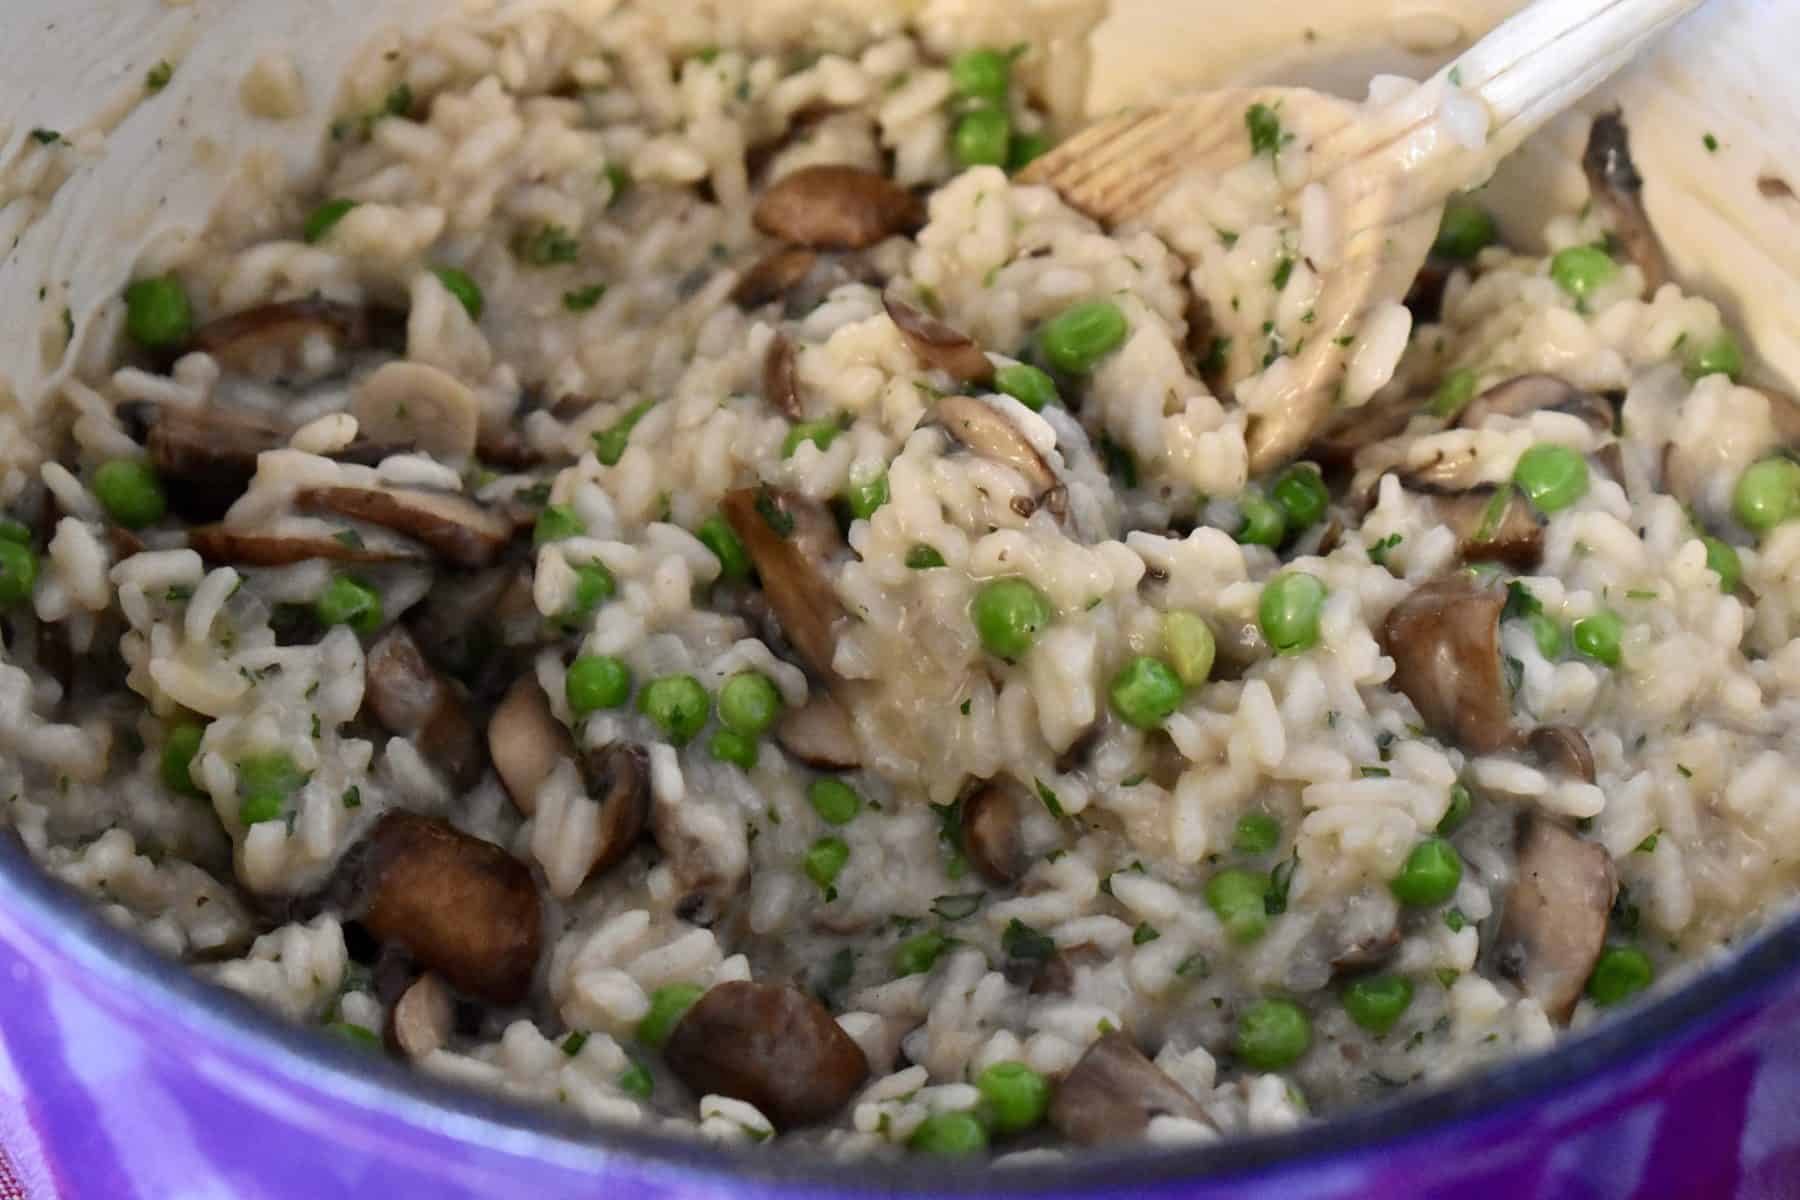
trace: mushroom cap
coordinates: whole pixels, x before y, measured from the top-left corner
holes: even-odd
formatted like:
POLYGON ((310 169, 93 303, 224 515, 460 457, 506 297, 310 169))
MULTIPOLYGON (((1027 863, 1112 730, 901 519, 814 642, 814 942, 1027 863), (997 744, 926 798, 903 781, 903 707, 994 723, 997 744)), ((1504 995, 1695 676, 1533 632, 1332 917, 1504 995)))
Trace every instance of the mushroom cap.
POLYGON ((1506 594, 1461 574, 1425 582, 1399 603, 1382 622, 1379 642, 1395 663, 1393 685, 1413 702, 1427 728, 1471 752, 1485 754, 1517 746, 1520 736, 1513 723, 1511 699, 1503 671, 1499 646, 1499 625, 1506 594))
POLYGON ((1123 1032, 1111 1032, 1094 1042, 1056 1088, 1049 1110, 1050 1123, 1064 1138, 1082 1145, 1096 1145, 1132 1141, 1141 1136, 1153 1116, 1169 1115, 1197 1121, 1210 1127, 1212 1123, 1196 1099, 1147 1058, 1123 1032))
POLYGON ((818 249, 863 249, 897 233, 907 232, 924 223, 924 204, 913 194, 878 172, 844 165, 824 164, 797 169, 764 191, 754 209, 753 220, 757 230, 791 244, 818 249))
POLYGON ((1515 880, 1508 895, 1493 953, 1499 972, 1515 979, 1555 1022, 1566 1023, 1604 946, 1610 911, 1618 891, 1616 870, 1604 847, 1588 841, 1553 819, 1531 813, 1520 822, 1515 880))

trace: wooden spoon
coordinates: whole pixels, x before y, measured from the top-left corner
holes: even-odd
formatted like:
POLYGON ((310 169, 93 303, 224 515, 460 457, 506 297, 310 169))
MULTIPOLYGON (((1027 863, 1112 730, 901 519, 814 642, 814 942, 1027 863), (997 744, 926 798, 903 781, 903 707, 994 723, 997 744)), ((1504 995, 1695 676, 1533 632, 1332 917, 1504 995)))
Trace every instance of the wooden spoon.
MULTIPOLYGON (((1123 111, 1084 130, 1026 168, 1020 180, 1051 185, 1073 206, 1108 225, 1146 218, 1182 174, 1196 169, 1217 176, 1265 156, 1277 177, 1281 210, 1298 214, 1303 193, 1318 184, 1328 201, 1335 250, 1329 262, 1311 264, 1323 275, 1310 333, 1271 394, 1261 395, 1246 432, 1251 474, 1262 475, 1298 454, 1326 424, 1355 352, 1355 337, 1370 312, 1401 300, 1427 257, 1449 196, 1485 182, 1497 163, 1531 134, 1631 61, 1648 43, 1705 0, 1536 0, 1416 89, 1387 104, 1366 107, 1301 88, 1240 88, 1180 97, 1164 107, 1123 111), (1253 110, 1262 117, 1260 139, 1248 128, 1253 110), (1268 115, 1278 122, 1271 145, 1268 115)), ((1240 353, 1229 365, 1227 382, 1234 385, 1263 366, 1255 355, 1240 353)))

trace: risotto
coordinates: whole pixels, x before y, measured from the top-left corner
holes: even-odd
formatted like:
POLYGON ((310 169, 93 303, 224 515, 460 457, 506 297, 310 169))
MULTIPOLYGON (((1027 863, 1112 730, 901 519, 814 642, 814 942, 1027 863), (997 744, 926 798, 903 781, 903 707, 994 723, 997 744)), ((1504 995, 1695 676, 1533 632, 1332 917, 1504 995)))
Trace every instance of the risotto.
MULTIPOLYGON (((322 177, 234 193, 203 237, 157 247, 98 321, 112 364, 64 382, 48 420, 9 439, 0 534, 0 813, 40 863, 161 950, 284 1015, 444 1077, 590 1116, 734 1141, 782 1137, 829 1153, 1060 1154, 1068 1144, 1198 1141, 1282 1128, 1542 1047, 1717 954, 1791 894, 1800 857, 1800 522, 1800 408, 1738 381, 1743 356, 1715 306, 1669 282, 1617 113, 1596 119, 1586 161, 1594 203, 1549 222, 1544 258, 1501 245, 1477 195, 1454 201, 1413 293, 1328 333, 1313 328, 1335 235, 1302 179, 1309 137, 1265 104, 1244 112, 1245 166, 1181 183, 1141 222, 1108 230, 1017 174, 1051 144, 1079 61, 1020 15, 951 31, 884 15, 750 20, 689 0, 462 24, 371 46, 348 77, 322 177), (1254 436, 1309 339, 1329 335, 1344 353, 1333 419, 1264 471, 1254 436)), ((291 111, 294 82, 277 57, 252 67, 238 100, 261 115, 291 111)))

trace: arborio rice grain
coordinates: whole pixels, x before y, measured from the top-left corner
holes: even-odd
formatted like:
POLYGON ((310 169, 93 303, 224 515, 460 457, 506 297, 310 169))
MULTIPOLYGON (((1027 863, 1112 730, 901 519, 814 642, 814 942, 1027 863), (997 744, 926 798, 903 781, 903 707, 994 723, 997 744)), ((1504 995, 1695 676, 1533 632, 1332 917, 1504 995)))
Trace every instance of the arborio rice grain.
MULTIPOLYGON (((1800 852, 1800 793, 1786 730, 1800 713, 1794 401, 1735 382, 1738 354, 1714 307, 1607 251, 1617 192, 1549 225, 1550 259, 1511 252, 1462 201, 1410 302, 1371 312, 1349 348, 1342 419, 1282 476, 1248 479, 1246 415, 1266 411, 1305 337, 1337 234, 1318 188, 1277 209, 1304 138, 1227 177, 1186 182, 1148 227, 1107 230, 981 157, 1027 154, 1049 124, 1044 83, 1079 66, 995 16, 979 58, 939 27, 758 6, 755 22, 685 1, 438 30, 415 45, 376 45, 347 82, 327 173, 280 195, 236 195, 205 238, 151 261, 103 324, 120 331, 113 370, 68 382, 50 428, 2 429, 0 796, 31 854, 156 946, 292 1019, 410 1050, 425 1071, 613 1122, 656 1122, 727 1141, 796 1137, 834 1154, 994 1148, 1039 1157, 1071 1141, 1192 1141, 1278 1128, 1545 1045, 1656 979, 1681 975, 1785 900, 1800 852), (759 208, 776 188, 806 189, 784 224, 759 208), (1072 309, 1102 332, 1084 348, 1063 327, 1072 309), (397 360, 414 364, 400 389, 370 381, 397 360), (445 1023, 447 987, 476 1018, 445 1023)), ((297 87, 272 57, 244 77, 245 104, 289 114, 297 87)))

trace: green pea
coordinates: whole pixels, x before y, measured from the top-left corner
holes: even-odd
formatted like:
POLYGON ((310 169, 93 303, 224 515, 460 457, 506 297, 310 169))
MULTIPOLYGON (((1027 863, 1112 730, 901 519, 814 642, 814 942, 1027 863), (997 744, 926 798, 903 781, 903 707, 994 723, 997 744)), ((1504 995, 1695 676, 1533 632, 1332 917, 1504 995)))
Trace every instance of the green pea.
POLYGON ((1449 805, 1434 830, 1440 837, 1448 837, 1465 823, 1472 810, 1473 804, 1473 795, 1469 788, 1459 782, 1452 785, 1449 792, 1449 805))
POLYGON ((940 931, 932 930, 908 938, 897 945, 893 957, 893 968, 897 977, 928 973, 951 943, 950 939, 940 931))
POLYGON ((846 503, 853 517, 857 519, 867 520, 890 500, 889 480, 885 471, 859 483, 852 479, 845 494, 846 503))
POLYGON ((1054 615, 1048 598, 1028 581, 1018 578, 1004 578, 987 582, 980 587, 971 604, 972 618, 982 645, 991 655, 1015 661, 1029 650, 1042 630, 1049 625, 1054 615))
POLYGON ((1404 904, 1415 907, 1429 907, 1442 903, 1453 895, 1462 877, 1463 867, 1459 854, 1447 840, 1434 836, 1420 841, 1409 854, 1400 872, 1390 883, 1390 891, 1404 904))
POLYGON ((1304 1010, 1291 1001, 1283 999, 1264 999, 1250 1006, 1239 1016, 1233 1047, 1237 1057, 1245 1064, 1259 1071, 1278 1071, 1298 1061, 1311 1046, 1311 1023, 1304 1010))
POLYGON ((38 562, 36 554, 28 544, 7 539, 0 541, 0 608, 10 607, 27 601, 32 595, 38 572, 38 562))
POLYGON ((162 485, 156 474, 147 464, 135 460, 117 459, 103 464, 96 470, 92 480, 94 494, 114 521, 128 529, 140 529, 160 521, 166 515, 166 499, 162 485))
POLYGON ((995 372, 994 385, 999 392, 1015 399, 1035 413, 1050 404, 1059 403, 1060 399, 1055 383, 1047 373, 1032 365, 1020 363, 1001 367, 995 372))
POLYGON ((1547 660, 1555 661, 1561 657, 1566 643, 1564 632, 1554 620, 1542 612, 1535 612, 1527 615, 1524 619, 1540 652, 1547 660))
POLYGON ((1436 416, 1447 419, 1455 418, 1475 395, 1478 378, 1473 369, 1465 367, 1451 372, 1440 384, 1428 406, 1429 411, 1436 416))
POLYGON ((958 119, 953 132, 953 154, 958 165, 965 168, 984 165, 1001 167, 1006 164, 1010 147, 1011 121, 1006 111, 998 107, 978 107, 966 112, 958 119))
POLYGON ((1009 91, 1012 62, 1011 56, 994 50, 982 49, 963 52, 951 60, 950 71, 952 86, 957 94, 967 98, 999 102, 1005 99, 1009 91))
POLYGON ((1739 522, 1753 533, 1764 534, 1800 513, 1800 464, 1785 457, 1772 457, 1758 462, 1745 470, 1736 484, 1733 495, 1733 510, 1739 522))
POLYGON ((289 755, 281 751, 251 756, 239 762, 237 769, 241 822, 246 826, 280 818, 286 810, 288 799, 308 781, 289 755))
POLYGON ((1299 531, 1309 528, 1324 516, 1330 504, 1329 492, 1317 468, 1302 464, 1296 464, 1286 469, 1271 486, 1271 498, 1282 509, 1288 529, 1299 531))
POLYGON ((1313 576, 1302 572, 1284 572, 1271 579, 1265 586, 1259 600, 1258 613, 1259 625, 1272 648, 1281 655, 1302 653, 1318 642, 1321 616, 1327 592, 1323 583, 1313 576))
POLYGON ((626 664, 616 657, 607 655, 582 655, 571 664, 565 676, 565 695, 571 709, 577 716, 585 716, 594 712, 619 707, 629 699, 632 683, 631 673, 626 664))
POLYGON ((701 683, 691 675, 681 674, 661 677, 648 683, 639 693, 638 708, 676 746, 685 745, 706 725, 711 705, 710 698, 701 683))
POLYGON ((1565 248, 1552 258, 1549 270, 1551 278, 1569 295, 1584 305, 1594 292, 1614 278, 1618 272, 1618 266, 1602 247, 1590 245, 1565 248))
POLYGON ((570 615, 586 615, 615 595, 617 590, 616 580, 608 568, 596 561, 575 566, 574 571, 576 578, 570 615))
POLYGON ((1011 173, 1016 173, 1049 151, 1051 144, 1050 139, 1042 133, 1016 133, 1013 138, 1008 153, 1007 170, 1011 173))
POLYGON ((1077 375, 1091 372, 1102 358, 1118 348, 1126 339, 1130 327, 1118 304, 1104 300, 1081 303, 1065 310, 1045 323, 1038 332, 1038 344, 1045 360, 1056 369, 1066 374, 1077 375))
POLYGON ((1576 502, 1587 492, 1589 485, 1589 470, 1585 458, 1569 448, 1551 444, 1540 444, 1532 447, 1521 456, 1516 465, 1513 480, 1540 512, 1549 513, 1561 510, 1576 502))
POLYGON ((478 284, 465 272, 455 267, 436 267, 431 270, 446 290, 459 301, 471 319, 479 321, 485 306, 483 293, 478 284))
POLYGON ((305 219, 302 226, 302 239, 309 244, 318 243, 357 205, 356 201, 345 198, 335 198, 319 204, 305 219))
POLYGON ((622 457, 636 424, 654 407, 654 401, 645 401, 630 409, 616 422, 605 430, 592 434, 598 461, 605 466, 615 466, 622 457))
POLYGON ((746 771, 753 769, 759 760, 759 748, 756 738, 728 729, 721 729, 715 733, 708 746, 709 753, 715 760, 735 765, 746 771))
POLYGON ((1734 547, 1718 538, 1707 536, 1702 539, 1706 552, 1706 565, 1719 576, 1721 591, 1727 594, 1735 592, 1742 578, 1742 566, 1740 557, 1734 547))
POLYGON ((802 866, 804 872, 830 899, 835 897, 835 880, 848 861, 850 850, 846 842, 836 836, 828 836, 819 839, 810 846, 803 859, 802 866))
POLYGON ((821 819, 832 825, 843 825, 853 820, 860 810, 861 798, 853 788, 836 778, 821 778, 814 781, 808 786, 808 802, 821 819))
POLYGON ((945 567, 946 561, 935 547, 925 544, 918 544, 909 548, 904 560, 906 566, 913 570, 930 570, 945 567))
POLYGON ((1206 885, 1205 898, 1232 941, 1242 944, 1254 942, 1266 932, 1268 922, 1267 901, 1269 881, 1266 876, 1239 868, 1229 868, 1215 874, 1206 885))
POLYGON ((571 508, 561 505, 547 505, 539 515, 533 529, 533 546, 538 547, 554 542, 580 536, 586 532, 585 525, 571 508))
POLYGON ((695 532, 698 540, 710 550, 719 561, 721 578, 730 581, 742 581, 749 578, 752 566, 746 547, 723 515, 715 514, 704 520, 695 532))
POLYGON ((1241 517, 1241 523, 1235 536, 1239 544, 1277 547, 1285 540, 1287 531, 1285 509, 1258 491, 1252 490, 1243 494, 1238 501, 1241 517))
POLYGON ((792 456, 802 444, 810 442, 821 451, 827 450, 842 432, 842 426, 834 420, 801 422, 792 426, 782 444, 782 457, 787 458, 792 456))
POLYGON ((1114 712, 1127 723, 1141 729, 1155 729, 1180 706, 1184 693, 1183 683, 1173 669, 1159 659, 1147 656, 1139 656, 1130 660, 1114 675, 1109 688, 1109 696, 1114 712))
POLYGON ((124 295, 127 310, 126 333, 132 341, 145 349, 165 349, 184 344, 191 334, 194 322, 191 304, 181 283, 171 275, 135 281, 126 288, 124 295))
POLYGON ((1207 622, 1199 614, 1183 610, 1165 613, 1161 622, 1164 653, 1182 684, 1190 688, 1204 684, 1210 676, 1216 655, 1216 640, 1207 622))
POLYGON ((1347 984, 1340 995, 1346 1012, 1357 1025, 1379 1037, 1389 1032, 1408 1008, 1413 998, 1413 984, 1402 975, 1363 975, 1347 984))
POLYGON ((760 736, 772 726, 780 715, 784 702, 779 689, 768 677, 758 672, 748 671, 733 676, 722 685, 718 699, 718 709, 721 722, 729 729, 751 736, 760 736))
POLYGON ((1497 225, 1488 213, 1464 195, 1452 198, 1446 205, 1437 236, 1432 249, 1433 254, 1458 261, 1468 261, 1497 238, 1497 225))
POLYGON ((704 988, 692 983, 675 983, 660 986, 651 993, 648 1012, 640 1020, 635 1030, 635 1039, 648 1046, 659 1049, 665 1045, 675 1028, 693 1005, 704 993, 704 988))
POLYGON ((1602 951, 1586 984, 1587 995, 1599 1006, 1608 1006, 1618 1003, 1648 987, 1654 978, 1654 968, 1649 958, 1642 950, 1628 946, 1610 946, 1602 951))
POLYGON ((0 517, 0 541, 8 541, 21 544, 29 545, 32 540, 31 530, 21 522, 10 518, 0 517))
POLYGON ((195 722, 183 721, 169 728, 160 759, 160 774, 164 785, 176 793, 198 798, 205 793, 194 781, 191 773, 193 760, 198 755, 204 734, 203 726, 195 722))
POLYGON ((1728 329, 1722 329, 1714 338, 1695 349, 1688 358, 1686 372, 1690 378, 1696 379, 1713 374, 1724 374, 1735 380, 1743 371, 1743 352, 1734 334, 1728 329))
POLYGON ((383 621, 383 606, 380 594, 356 578, 341 574, 334 576, 315 602, 315 613, 320 623, 326 626, 346 625, 359 634, 368 635, 379 629, 383 621))
POLYGON ((1233 847, 1238 853, 1253 856, 1267 854, 1279 845, 1281 837, 1281 824, 1271 815, 1260 812, 1249 812, 1239 819, 1234 832, 1233 847))
POLYGON ((1613 610, 1605 609, 1578 620, 1572 626, 1572 641, 1577 652, 1611 667, 1617 667, 1621 661, 1621 642, 1624 626, 1623 618, 1613 610))
POLYGON ((1004 1061, 990 1065, 976 1077, 975 1084, 987 1105, 995 1132, 1002 1134, 1014 1134, 1026 1131, 1040 1124, 1047 1114, 1051 1093, 1050 1084, 1046 1078, 1022 1062, 1004 1061))
POLYGON ((648 1070, 640 1063, 633 1061, 630 1066, 617 1077, 616 1083, 621 1090, 641 1100, 648 1100, 654 1092, 654 1079, 648 1070))
POLYGON ((989 1147, 987 1131, 978 1118, 971 1113, 936 1113, 929 1116, 913 1131, 908 1141, 908 1148, 916 1152, 935 1155, 957 1157, 980 1153, 989 1147))

